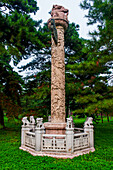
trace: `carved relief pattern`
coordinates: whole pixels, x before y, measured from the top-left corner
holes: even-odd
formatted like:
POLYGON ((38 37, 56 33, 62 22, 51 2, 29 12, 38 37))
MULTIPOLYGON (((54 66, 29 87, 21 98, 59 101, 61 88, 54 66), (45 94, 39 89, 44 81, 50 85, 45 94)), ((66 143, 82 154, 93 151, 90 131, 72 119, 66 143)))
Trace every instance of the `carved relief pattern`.
POLYGON ((51 71, 52 69, 51 74, 51 122, 56 123, 64 123, 65 121, 65 71, 64 52, 64 30, 62 26, 57 26, 58 40, 57 46, 55 43, 52 37, 52 49, 51 54, 52 52, 51 71))

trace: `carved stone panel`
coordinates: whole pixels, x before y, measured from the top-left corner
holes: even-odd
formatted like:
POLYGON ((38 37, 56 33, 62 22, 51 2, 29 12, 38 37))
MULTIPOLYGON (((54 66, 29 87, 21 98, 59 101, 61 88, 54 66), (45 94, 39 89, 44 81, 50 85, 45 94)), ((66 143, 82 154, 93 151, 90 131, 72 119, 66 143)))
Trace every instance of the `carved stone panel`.
POLYGON ((57 46, 55 43, 53 37, 52 40, 52 48, 51 55, 52 53, 51 68, 51 122, 54 123, 64 123, 65 121, 65 68, 64 55, 65 57, 64 50, 64 28, 61 26, 57 26, 58 41, 57 46))

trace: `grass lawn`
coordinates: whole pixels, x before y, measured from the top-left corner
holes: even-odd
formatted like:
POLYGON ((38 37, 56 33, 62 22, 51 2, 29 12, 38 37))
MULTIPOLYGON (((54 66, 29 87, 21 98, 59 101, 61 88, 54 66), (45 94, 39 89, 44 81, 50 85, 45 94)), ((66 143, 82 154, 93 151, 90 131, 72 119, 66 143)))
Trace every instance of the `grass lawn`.
MULTIPOLYGON (((7 128, 4 130, 0 130, 0 170, 20 170, 18 169, 25 170, 48 170, 52 169, 63 170, 103 170, 103 169, 108 170, 112 170, 113 168, 113 117, 112 119, 109 123, 105 120, 104 119, 104 123, 94 124, 95 128, 95 147, 96 151, 92 153, 70 159, 58 159, 45 156, 46 157, 34 156, 33 156, 26 152, 22 150, 19 150, 20 142, 20 126, 18 123, 17 126, 14 122, 6 123, 7 128)), ((76 119, 75 121, 79 127, 81 127, 81 123, 83 123, 84 119, 76 119)))

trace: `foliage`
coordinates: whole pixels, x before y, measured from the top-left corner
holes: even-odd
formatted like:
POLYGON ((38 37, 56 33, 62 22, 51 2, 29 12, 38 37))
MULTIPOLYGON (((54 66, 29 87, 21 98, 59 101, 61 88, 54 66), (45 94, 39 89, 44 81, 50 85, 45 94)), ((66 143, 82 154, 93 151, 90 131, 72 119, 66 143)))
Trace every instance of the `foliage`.
POLYGON ((0 30, 0 69, 2 72, 0 75, 0 92, 1 96, 0 101, 0 122, 4 127, 3 116, 3 110, 5 110, 6 111, 8 115, 13 115, 13 116, 17 115, 20 110, 21 110, 20 105, 20 91, 22 91, 22 81, 19 75, 13 71, 13 70, 10 65, 10 61, 12 60, 15 66, 17 63, 24 58, 26 59, 32 55, 36 55, 38 50, 44 47, 44 45, 40 40, 37 29, 41 21, 35 21, 30 17, 30 13, 36 13, 38 9, 37 4, 35 0, 28 0, 24 1, 24 0, 19 1, 11 0, 2 0, 0 3, 0 25, 1 23, 0 30))
POLYGON ((38 54, 34 57, 32 61, 26 65, 21 67, 21 71, 27 70, 25 69, 31 70, 32 74, 25 77, 25 89, 21 100, 23 109, 23 115, 38 115, 39 117, 43 117, 46 119, 48 115, 49 113, 50 115, 50 105, 51 107, 50 100, 50 75, 51 69, 50 71, 51 66, 50 59, 50 43, 51 37, 50 32, 48 29, 47 24, 46 24, 42 27, 44 28, 39 27, 38 34, 40 35, 40 39, 41 41, 45 46, 46 47, 38 51, 38 54), (36 72, 37 70, 37 74, 36 72))
MULTIPOLYGON (((10 170, 17 169, 45 169, 64 169, 68 170, 70 169, 74 170, 77 169, 81 169, 85 170, 86 169, 95 170, 99 169, 104 170, 109 169, 113 169, 113 142, 113 135, 111 135, 113 130, 113 121, 111 121, 108 126, 107 122, 97 124, 93 125, 95 126, 95 152, 88 154, 76 157, 72 159, 58 159, 45 156, 43 157, 37 156, 33 156, 26 152, 21 150, 19 150, 20 142, 20 125, 15 125, 14 122, 7 122, 7 126, 8 128, 4 130, 0 130, 0 168, 1 170, 6 169, 12 169, 10 170)), ((77 124, 77 119, 76 122, 77 124)))
POLYGON ((97 30, 89 34, 92 36, 92 40, 90 41, 89 42, 89 46, 92 50, 94 54, 98 56, 99 62, 101 64, 103 64, 109 68, 109 69, 112 68, 113 52, 113 28, 112 30, 113 24, 113 1, 111 0, 107 1, 97 0, 99 1, 93 0, 91 2, 88 0, 84 0, 82 4, 81 2, 81 6, 84 10, 88 10, 88 15, 86 16, 88 19, 88 25, 92 24, 97 23, 97 30))
POLYGON ((78 87, 78 92, 76 96, 74 97, 75 101, 76 108, 74 112, 76 114, 84 115, 84 114, 88 115, 97 114, 101 113, 112 114, 113 104, 112 106, 113 101, 113 97, 112 92, 113 88, 108 86, 108 81, 112 75, 112 70, 110 70, 113 66, 113 34, 112 29, 113 25, 112 22, 113 18, 112 1, 92 0, 93 1, 88 0, 84 0, 81 4, 81 6, 84 10, 88 10, 88 15, 86 16, 88 19, 88 25, 92 24, 97 23, 98 27, 97 25, 98 30, 91 33, 89 34, 93 37, 92 38, 91 40, 86 40, 85 43, 85 47, 81 50, 85 53, 80 57, 82 58, 81 62, 77 62, 73 65, 69 65, 70 71, 76 78, 77 84, 76 82, 76 87, 78 87))
POLYGON ((31 18, 29 14, 33 12, 34 12, 35 14, 38 9, 37 4, 35 0, 25 1, 24 0, 22 1, 6 0, 0 2, 0 21, 1 25, 0 30, 0 41, 1 39, 0 47, 0 51, 2 50, 4 54, 10 55, 10 58, 13 57, 13 61, 15 65, 16 64, 22 59, 22 57, 26 58, 30 56, 28 55, 35 54, 35 51, 39 50, 43 45, 40 40, 37 34, 37 30, 36 27, 38 27, 41 21, 35 21, 31 18))

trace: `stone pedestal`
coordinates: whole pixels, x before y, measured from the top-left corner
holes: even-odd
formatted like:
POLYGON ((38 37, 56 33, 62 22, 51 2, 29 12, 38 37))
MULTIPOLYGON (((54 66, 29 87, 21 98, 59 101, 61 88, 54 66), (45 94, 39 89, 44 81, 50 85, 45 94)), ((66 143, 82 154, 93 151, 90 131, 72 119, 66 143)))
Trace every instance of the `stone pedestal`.
POLYGON ((66 123, 56 123, 46 122, 45 124, 44 122, 45 132, 47 134, 57 134, 62 135, 60 134, 65 134, 66 128, 66 123))

